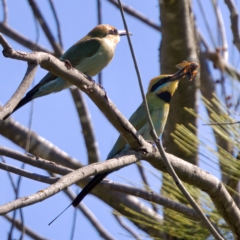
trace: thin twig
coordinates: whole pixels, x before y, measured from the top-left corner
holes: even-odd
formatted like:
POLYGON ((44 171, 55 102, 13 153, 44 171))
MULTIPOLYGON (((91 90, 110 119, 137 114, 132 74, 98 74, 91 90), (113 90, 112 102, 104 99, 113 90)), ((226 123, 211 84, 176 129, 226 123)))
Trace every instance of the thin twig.
POLYGON ((134 239, 141 240, 142 238, 137 234, 139 233, 135 232, 131 227, 130 229, 130 226, 124 223, 119 215, 119 212, 118 214, 115 210, 113 213, 113 215, 121 226, 128 232, 131 234, 134 239))
MULTIPOLYGON (((16 187, 13 179, 12 176, 9 171, 7 171, 9 179, 10 179, 11 185, 14 191, 15 195, 15 199, 19 198, 18 197, 19 190, 17 186, 16 187)), ((23 239, 25 232, 24 223, 24 219, 22 209, 19 209, 21 221, 21 226, 20 231, 21 229, 21 235, 20 239, 23 239)), ((14 222, 16 217, 16 209, 13 214, 13 219, 12 224, 10 230, 8 234, 8 239, 12 239, 12 234, 15 226, 14 222)), ((3 157, 4 156, 0 156, 2 160, 3 163, 6 164, 7 164, 3 157)))
MULTIPOLYGON (((105 189, 112 190, 118 192, 124 193, 141 198, 149 202, 152 202, 163 206, 179 213, 183 214, 189 218, 195 221, 200 221, 200 217, 199 216, 194 209, 193 209, 189 207, 184 204, 180 203, 168 198, 153 191, 149 191, 139 188, 120 183, 110 182, 107 180, 103 180, 99 185, 100 190, 101 189, 105 189)), ((87 183, 91 180, 87 179, 83 179, 83 181, 87 183)))
MULTIPOLYGON (((102 24, 102 7, 101 0, 97 0, 97 13, 98 21, 98 25, 102 24)), ((102 79, 102 72, 103 71, 99 72, 98 77, 98 84, 101 85, 103 84, 102 79)))
MULTIPOLYGON (((55 178, 52 178, 38 174, 30 172, 20 168, 15 167, 5 163, 0 162, 0 169, 5 170, 5 171, 14 173, 20 176, 21 176, 37 181, 45 183, 52 184, 59 180, 59 177, 55 178)), ((17 195, 17 197, 16 200, 18 197, 17 195)))
POLYGON ((29 3, 31 7, 35 17, 38 19, 39 23, 41 26, 48 39, 54 50, 57 57, 60 57, 62 55, 63 51, 61 47, 55 40, 52 34, 50 29, 47 24, 35 1, 36 0, 28 0, 29 3))
POLYGON ((8 25, 4 23, 0 23, 0 32, 4 34, 18 43, 22 45, 28 49, 32 50, 33 51, 39 51, 51 53, 53 56, 54 54, 54 52, 52 52, 42 46, 39 45, 34 42, 31 41, 24 36, 17 32, 13 29, 8 26, 8 25))
MULTIPOLYGON (((202 43, 206 50, 206 52, 210 51, 211 50, 210 46, 207 42, 207 41, 204 36, 200 30, 198 30, 196 36, 197 34, 197 37, 199 44, 202 43)), ((201 51, 200 51, 201 53, 203 52, 201 51)))
POLYGON ((197 0, 198 5, 204 21, 206 27, 211 40, 214 47, 215 49, 217 46, 215 42, 214 37, 212 33, 212 28, 211 30, 208 22, 208 19, 205 13, 204 9, 202 5, 202 1, 201 0, 197 0))
POLYGON ((100 161, 100 156, 97 142, 95 137, 92 123, 89 111, 88 110, 87 106, 82 93, 78 88, 75 87, 70 89, 73 98, 75 103, 76 108, 79 118, 86 147, 88 156, 88 162, 89 164, 100 161))
MULTIPOLYGON (((46 139, 36 133, 32 131, 31 134, 31 140, 29 152, 34 155, 30 155, 29 157, 35 159, 37 163, 39 158, 34 156, 43 157, 41 158, 47 159, 52 162, 53 168, 55 164, 59 164, 72 169, 76 169, 82 167, 81 161, 71 157, 52 143, 46 139)), ((24 149, 26 140, 29 130, 24 126, 10 118, 10 119, 4 121, 0 121, 0 134, 11 140, 11 141, 24 149)), ((22 161, 18 156, 15 157, 20 159, 22 161)), ((13 156, 16 153, 12 153, 13 156)), ((6 152, 7 155, 7 151, 6 152)))
POLYGON ((212 123, 202 124, 205 125, 211 125, 209 126, 214 125, 220 125, 218 126, 225 125, 229 125, 240 124, 240 121, 235 121, 237 122, 227 122, 219 123, 221 122, 216 123, 212 123))
POLYGON ((2 0, 3 15, 3 23, 7 23, 8 19, 8 10, 6 0, 2 0))
MULTIPOLYGON (((122 7, 125 12, 141 21, 142 22, 154 29, 158 31, 161 31, 161 29, 160 25, 157 24, 152 21, 145 16, 141 13, 137 11, 133 8, 129 6, 125 5, 122 4, 122 7)), ((119 3, 115 0, 108 0, 108 2, 112 3, 114 5, 118 8, 119 8, 119 3)))
MULTIPOLYGON (((53 161, 50 161, 32 156, 21 153, 6 147, 0 146, 0 155, 1 155, 20 161, 35 167, 46 170, 52 172, 57 173, 61 175, 64 175, 72 171, 72 169, 64 166, 55 164, 53 161)), ((80 164, 79 168, 81 166, 80 164)), ((77 167, 78 166, 74 167, 77 168, 77 167)))
MULTIPOLYGON (((146 190, 150 190, 149 184, 147 180, 147 177, 144 170, 143 165, 142 167, 141 163, 137 163, 137 167, 139 171, 141 177, 144 184, 144 186, 146 190)), ((152 203, 151 206, 152 204, 152 209, 157 212, 158 212, 158 210, 155 204, 152 203)))
MULTIPOLYGON (((25 233, 25 234, 35 240, 48 240, 48 239, 42 236, 41 236, 29 228, 25 226, 24 225, 25 233)), ((15 220, 12 218, 7 214, 2 216, 4 217, 4 218, 10 222, 14 224, 19 231, 22 231, 22 222, 18 220, 15 220)))
POLYGON ((58 37, 61 48, 63 49, 63 44, 61 31, 60 22, 58 17, 57 12, 54 5, 52 0, 49 0, 49 3, 53 13, 54 17, 57 27, 58 37))
POLYGON ((13 110, 17 105, 22 97, 29 87, 34 77, 38 66, 37 62, 31 62, 33 63, 28 63, 28 67, 25 75, 21 83, 18 88, 12 96, 5 105, 1 108, 0 109, 0 120, 4 119, 5 118, 12 113, 13 110))
MULTIPOLYGON (((218 23, 218 29, 220 33, 222 42, 222 47, 221 49, 223 53, 223 59, 226 61, 228 61, 228 45, 227 41, 225 28, 223 19, 222 14, 217 4, 216 0, 212 0, 214 7, 215 12, 217 21, 218 23)), ((220 39, 219 37, 218 39, 220 39)))

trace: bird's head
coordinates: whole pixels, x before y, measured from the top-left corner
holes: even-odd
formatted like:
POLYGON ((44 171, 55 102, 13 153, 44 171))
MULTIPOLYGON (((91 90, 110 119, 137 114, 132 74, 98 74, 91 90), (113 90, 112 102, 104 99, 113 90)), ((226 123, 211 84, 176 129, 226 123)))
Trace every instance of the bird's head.
POLYGON ((171 98, 173 95, 178 86, 179 79, 171 78, 175 75, 161 75, 159 76, 154 78, 150 81, 147 94, 147 98, 151 97, 152 96, 156 96, 165 102, 168 103, 170 102, 171 98))
POLYGON ((97 26, 90 31, 87 36, 91 37, 91 38, 95 37, 102 38, 106 38, 112 42, 112 43, 116 45, 120 40, 120 36, 128 35, 126 34, 128 33, 124 30, 118 30, 114 27, 110 25, 106 24, 102 24, 97 26))
POLYGON ((184 61, 181 63, 176 65, 176 67, 180 69, 179 71, 172 75, 161 75, 152 79, 149 84, 147 95, 148 99, 152 97, 157 97, 162 100, 166 103, 169 103, 172 97, 178 86, 179 80, 186 77, 187 78, 191 81, 197 73, 198 64, 194 62, 190 62, 184 61))

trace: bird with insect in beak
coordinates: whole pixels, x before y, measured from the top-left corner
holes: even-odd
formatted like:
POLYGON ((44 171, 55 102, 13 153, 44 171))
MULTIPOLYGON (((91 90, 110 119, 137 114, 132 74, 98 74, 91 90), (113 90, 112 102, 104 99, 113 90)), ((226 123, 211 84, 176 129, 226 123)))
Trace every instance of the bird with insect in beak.
MULTIPOLYGON (((166 74, 158 76, 152 79, 149 84, 148 89, 146 96, 148 106, 150 115, 155 129, 159 137, 162 134, 166 123, 169 111, 171 99, 178 86, 179 80, 180 80, 186 77, 191 81, 197 72, 198 64, 194 62, 189 62, 185 61, 175 66, 181 70, 172 75, 166 75, 166 74)), ((146 111, 143 103, 142 103, 132 115, 129 120, 129 121, 134 127, 141 136, 146 140, 152 141, 152 138, 150 134, 150 126, 148 122, 147 117, 146 111)), ((72 205, 75 207, 80 203, 87 194, 111 172, 105 172, 96 175, 82 190, 77 196, 72 203, 51 222, 50 221, 49 225, 54 221, 68 208, 72 205)), ((128 145, 124 138, 120 135, 112 149, 108 155, 106 159, 110 159, 114 157, 129 146, 128 145)))
MULTIPOLYGON (((72 46, 61 56, 60 60, 64 61, 68 61, 70 65, 88 76, 92 77, 99 73, 102 69, 106 67, 112 59, 114 55, 115 49, 117 44, 120 40, 120 36, 123 36, 127 34, 125 30, 118 30, 114 27, 107 24, 101 24, 92 29, 87 35, 77 42, 72 46)), ((18 104, 13 111, 9 115, 4 118, 5 119, 14 112, 32 100, 36 98, 40 97, 56 92, 60 91, 71 86, 71 84, 50 72, 48 72, 45 76, 33 89, 29 91, 26 95, 18 104)))

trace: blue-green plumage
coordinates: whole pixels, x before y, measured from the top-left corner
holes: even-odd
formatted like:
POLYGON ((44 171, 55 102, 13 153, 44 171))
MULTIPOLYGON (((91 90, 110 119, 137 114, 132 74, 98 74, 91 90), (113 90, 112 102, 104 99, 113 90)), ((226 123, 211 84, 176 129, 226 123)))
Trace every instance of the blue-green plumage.
MULTIPOLYGON (((93 76, 97 74, 104 68, 105 68, 112 59, 114 55, 115 48, 121 37, 119 36, 126 35, 126 31, 119 31, 112 26, 106 24, 102 24, 97 26, 92 30, 83 38, 77 42, 64 53, 60 59, 63 61, 68 60, 72 66, 85 74, 89 76, 93 76)), ((70 83, 53 74, 49 72, 45 76, 33 89, 29 91, 26 95, 19 103, 15 108, 12 113, 23 106, 29 102, 33 99, 47 95, 56 92, 58 92, 70 86, 70 83)), ((10 114, 4 118, 5 120, 10 114)))

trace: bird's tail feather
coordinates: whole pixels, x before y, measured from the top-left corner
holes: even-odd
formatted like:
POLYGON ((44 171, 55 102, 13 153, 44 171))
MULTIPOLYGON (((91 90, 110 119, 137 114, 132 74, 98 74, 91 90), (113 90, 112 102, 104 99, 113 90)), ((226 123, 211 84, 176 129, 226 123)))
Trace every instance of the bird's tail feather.
POLYGON ((90 191, 99 183, 109 174, 109 172, 105 172, 105 173, 98 174, 87 184, 77 196, 72 203, 73 206, 76 207, 90 191))
POLYGON ((4 117, 3 120, 7 119, 10 115, 23 106, 32 100, 34 98, 31 96, 32 97, 26 96, 22 99, 21 100, 18 104, 13 110, 13 111, 4 117))
POLYGON ((13 110, 12 112, 3 118, 3 120, 4 120, 10 116, 10 115, 23 106, 35 98, 36 98, 35 95, 38 91, 38 88, 36 88, 37 84, 32 90, 27 93, 25 97, 22 98, 18 104, 13 110))

